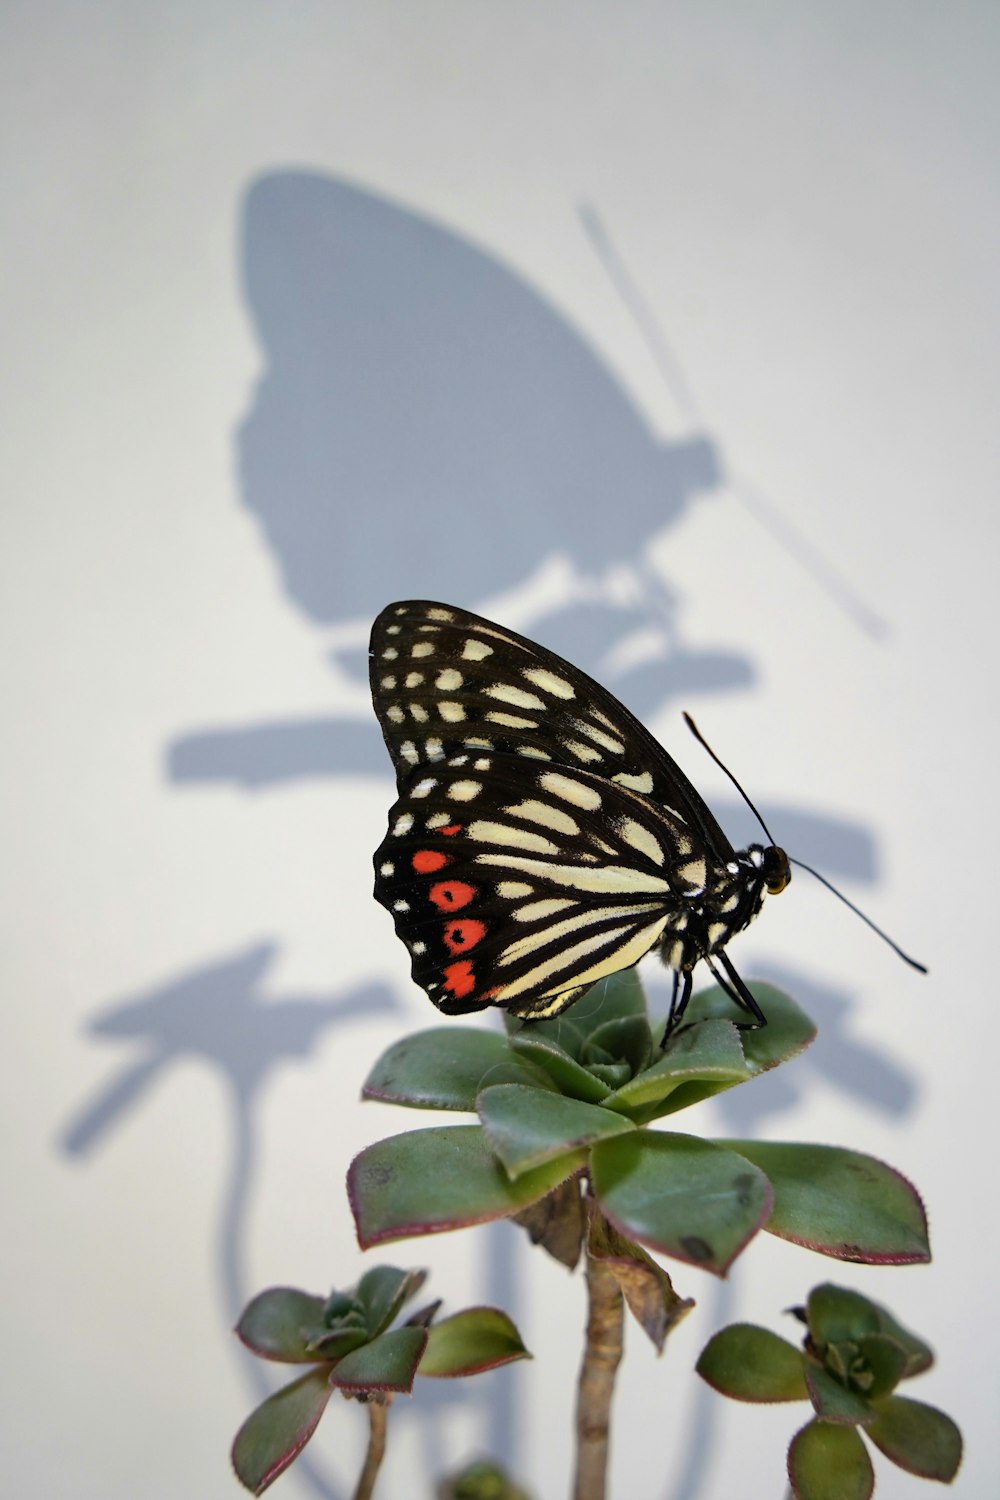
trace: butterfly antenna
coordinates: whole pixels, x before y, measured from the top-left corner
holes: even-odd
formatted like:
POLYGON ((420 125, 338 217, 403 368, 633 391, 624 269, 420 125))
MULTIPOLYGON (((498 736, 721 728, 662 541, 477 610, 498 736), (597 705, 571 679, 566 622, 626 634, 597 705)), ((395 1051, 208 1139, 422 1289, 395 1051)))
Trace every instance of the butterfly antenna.
MULTIPOLYGON (((928 973, 927 967, 910 956, 883 930, 824 876, 801 860, 788 856, 789 862, 808 872, 838 898, 910 966, 922 973, 928 973)), ((683 716, 691 732, 736 788, 757 819, 771 843, 775 842, 761 815, 734 775, 722 761, 704 738, 690 714, 683 710, 683 716)))
POLYGON ((835 895, 909 965, 921 973, 928 973, 927 967, 909 955, 871 919, 825 877, 814 869, 796 858, 789 856, 790 862, 809 873, 835 895))
POLYGON ((686 723, 691 732, 732 783, 757 819, 771 844, 775 845, 775 841, 763 818, 756 807, 735 776, 722 761, 701 733, 691 715, 686 711, 682 711, 686 723))

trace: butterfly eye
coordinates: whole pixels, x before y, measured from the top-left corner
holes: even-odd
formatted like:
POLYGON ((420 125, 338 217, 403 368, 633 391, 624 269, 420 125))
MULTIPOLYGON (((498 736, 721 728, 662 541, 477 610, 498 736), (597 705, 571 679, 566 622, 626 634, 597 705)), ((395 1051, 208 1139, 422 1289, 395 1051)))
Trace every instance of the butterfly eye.
POLYGON ((767 890, 771 894, 778 894, 786 888, 791 879, 791 870, 788 856, 782 848, 772 845, 764 850, 762 869, 767 890))

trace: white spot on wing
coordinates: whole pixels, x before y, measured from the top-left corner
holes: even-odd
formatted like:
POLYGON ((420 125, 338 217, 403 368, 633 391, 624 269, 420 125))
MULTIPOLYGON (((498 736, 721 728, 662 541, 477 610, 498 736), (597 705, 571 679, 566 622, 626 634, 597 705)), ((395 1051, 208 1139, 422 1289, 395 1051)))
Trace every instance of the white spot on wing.
POLYGON ((686 884, 696 889, 700 889, 705 885, 707 877, 706 863, 702 858, 690 862, 679 868, 677 872, 678 878, 686 884))
POLYGON ((386 717, 393 723, 398 724, 404 721, 405 715, 401 707, 395 704, 389 706, 386 711, 386 717))
POLYGON ((586 763, 600 761, 604 758, 599 751, 590 746, 582 744, 580 742, 568 740, 564 742, 566 748, 578 759, 586 763))
POLYGON ((512 914, 515 920, 521 922, 534 922, 542 919, 569 908, 576 903, 568 899, 548 898, 528 903, 514 910, 512 914))
POLYGON ((392 830, 393 834, 397 836, 405 834, 409 832, 413 826, 414 820, 413 815, 408 812, 401 813, 395 823, 392 830))
POLYGON ((632 790, 647 795, 653 791, 653 776, 648 770, 637 775, 622 772, 612 776, 612 780, 632 790))
POLYGON ((426 708, 419 704, 415 703, 410 703, 409 707, 411 716, 418 722, 422 723, 427 722, 429 716, 426 708))
POLYGON ((427 641, 422 641, 413 645, 410 653, 413 658, 420 658, 430 656, 435 650, 433 642, 427 641))
POLYGON ((528 896, 533 893, 534 887, 523 882, 509 881, 503 881, 498 884, 498 893, 502 898, 512 900, 528 896))
POLYGON ((506 683, 495 683, 483 689, 485 695, 513 706, 533 710, 543 710, 546 706, 543 700, 536 695, 526 691, 512 684, 506 683))
POLYGON ((520 745, 516 747, 517 753, 521 755, 547 761, 551 760, 551 756, 545 751, 537 747, 529 745, 520 745))
POLYGON ((390 690, 395 689, 397 682, 396 676, 387 676, 382 678, 380 684, 383 689, 390 690))
POLYGON ((616 754, 624 752, 624 744, 618 739, 614 738, 583 719, 575 721, 575 727, 587 737, 603 748, 616 754))
POLYGON ((435 687, 442 691, 453 692, 459 689, 463 683, 462 674, 453 668, 445 668, 440 672, 435 680, 435 687))
POLYGON ((440 716, 447 722, 456 723, 465 719, 466 713, 465 708, 459 703, 452 701, 439 701, 437 706, 440 716))
POLYGON ((576 695, 573 685, 544 667, 532 667, 524 669, 524 677, 542 690, 562 699, 571 699, 576 695))
POLYGON ((414 785, 411 791, 410 795, 415 798, 426 798, 437 784, 437 779, 428 777, 423 779, 414 785))
POLYGON ((662 866, 665 859, 663 848, 651 832, 642 824, 632 819, 624 818, 619 825, 619 833, 633 848, 644 854, 656 864, 662 866))
POLYGON ((642 897, 658 900, 669 894, 669 887, 666 881, 643 870, 621 865, 558 865, 546 863, 521 854, 497 851, 475 855, 476 863, 488 863, 544 880, 550 886, 563 887, 569 890, 594 892, 606 895, 642 897))
POLYGON ((407 740, 402 743, 400 747, 400 757, 409 764, 414 765, 418 763, 420 756, 413 741, 407 740))
POLYGON ((601 796, 596 788, 558 772, 544 772, 539 778, 539 785, 542 789, 583 810, 594 811, 601 807, 601 796))
POLYGON ((444 608, 438 607, 427 610, 427 618, 430 620, 449 622, 453 620, 454 616, 452 612, 444 608))
POLYGON ((463 659, 474 661, 482 660, 493 654, 493 648, 481 640, 469 637, 464 643, 461 655, 463 659))
POLYGON ((393 903, 393 910, 404 913, 410 910, 410 906, 408 902, 401 899, 393 903))
POLYGON ((444 751, 442 741, 438 738, 431 737, 426 740, 425 745, 425 751, 427 758, 431 761, 436 761, 444 758, 444 751))
POLYGON ((579 824, 561 808, 533 799, 529 799, 519 804, 508 806, 504 810, 509 816, 520 817, 540 824, 557 832, 572 836, 578 836, 580 832, 579 824))
POLYGON ((489 820, 476 820, 471 823, 467 830, 468 836, 476 842, 497 844, 505 848, 523 850, 533 853, 559 854, 559 847, 544 836, 522 828, 489 820))
POLYGON ((382 654, 384 660, 395 660, 398 656, 398 650, 394 647, 388 647, 382 654))
POLYGON ((391 877, 394 872, 394 863, 387 861, 380 864, 379 874, 384 877, 391 877))
POLYGON ((424 682, 424 673, 413 671, 407 674, 405 681, 406 688, 411 689, 418 687, 424 682))
POLYGON ((482 791, 481 783, 471 780, 460 780, 452 783, 448 793, 455 801, 470 801, 482 791))
POLYGON ((537 728, 537 722, 521 717, 497 711, 489 711, 485 716, 488 721, 504 727, 519 729, 530 729, 537 728))

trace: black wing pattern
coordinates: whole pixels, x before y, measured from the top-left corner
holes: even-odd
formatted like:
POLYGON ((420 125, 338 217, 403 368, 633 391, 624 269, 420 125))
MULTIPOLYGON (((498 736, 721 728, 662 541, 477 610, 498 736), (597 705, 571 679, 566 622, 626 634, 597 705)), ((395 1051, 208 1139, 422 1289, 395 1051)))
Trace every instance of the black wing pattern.
POLYGON ((557 1015, 597 979, 633 964, 656 945, 668 965, 685 976, 757 915, 765 890, 765 851, 758 846, 737 853, 684 773, 634 716, 593 679, 555 654, 499 625, 453 606, 424 601, 391 604, 375 619, 369 652, 373 701, 397 776, 399 798, 390 813, 388 834, 375 855, 375 896, 390 912, 411 955, 413 978, 446 1014, 466 1013, 494 1003, 524 1018, 557 1015))

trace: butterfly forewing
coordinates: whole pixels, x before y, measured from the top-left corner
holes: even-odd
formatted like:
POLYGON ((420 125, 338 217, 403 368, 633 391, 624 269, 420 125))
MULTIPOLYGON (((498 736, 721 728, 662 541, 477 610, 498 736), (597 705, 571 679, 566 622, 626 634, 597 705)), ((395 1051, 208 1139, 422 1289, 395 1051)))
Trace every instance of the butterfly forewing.
POLYGON ((703 801, 667 753, 623 705, 578 668, 515 633, 453 606, 412 600, 386 607, 372 627, 370 670, 373 700, 397 776, 399 799, 390 814, 389 831, 375 858, 375 896, 390 912, 411 955, 413 976, 439 1008, 454 1015, 494 1003, 523 1016, 555 1015, 599 978, 635 963, 656 944, 671 967, 687 970, 754 915, 757 892, 738 871, 733 849, 703 801))
POLYGON ((459 608, 421 600, 389 605, 376 619, 371 636, 370 676, 374 704, 398 777, 420 764, 445 758, 459 748, 487 748, 589 771, 674 809, 720 857, 732 857, 732 848, 712 814, 672 758, 625 706, 582 670, 526 638, 459 608))

